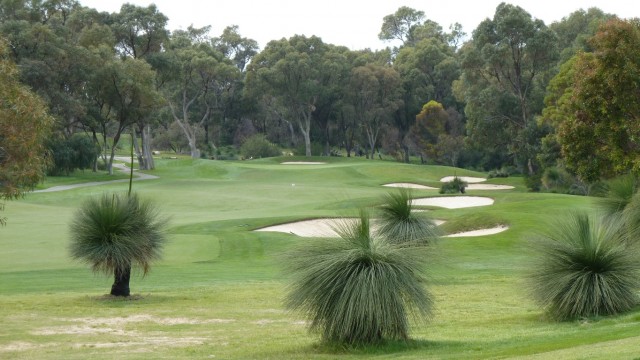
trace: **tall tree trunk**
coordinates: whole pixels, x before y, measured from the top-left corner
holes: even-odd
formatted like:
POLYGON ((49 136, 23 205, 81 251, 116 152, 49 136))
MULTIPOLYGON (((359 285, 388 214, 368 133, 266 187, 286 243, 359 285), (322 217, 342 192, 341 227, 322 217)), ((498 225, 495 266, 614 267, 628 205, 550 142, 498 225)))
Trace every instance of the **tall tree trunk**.
POLYGON ((111 295, 116 296, 122 296, 126 297, 130 296, 130 285, 129 287, 131 271, 131 267, 130 265, 124 269, 115 268, 114 273, 114 282, 111 289, 111 295))
MULTIPOLYGON (((137 139, 135 125, 133 125, 131 131, 131 139, 134 151, 139 164, 139 169, 141 170, 146 168, 146 165, 137 139)), ((133 162, 131 165, 132 169, 133 167, 133 162)))
POLYGON ((145 166, 144 170, 155 170, 155 163, 153 157, 151 145, 152 140, 151 129, 151 125, 145 125, 142 130, 141 134, 142 146, 142 153, 145 160, 145 166))
POLYGON ((310 119, 311 115, 310 113, 308 114, 304 113, 306 114, 303 114, 304 120, 304 124, 301 118, 300 120, 299 118, 298 123, 299 127, 304 139, 305 145, 305 154, 307 157, 311 157, 311 152, 310 131, 311 123, 310 119))

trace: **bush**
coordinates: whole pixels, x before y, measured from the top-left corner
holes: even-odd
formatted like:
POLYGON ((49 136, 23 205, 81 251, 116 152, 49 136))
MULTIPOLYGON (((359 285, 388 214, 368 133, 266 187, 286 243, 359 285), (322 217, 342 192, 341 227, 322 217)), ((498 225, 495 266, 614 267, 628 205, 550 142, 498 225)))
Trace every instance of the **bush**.
POLYGON ((439 192, 441 194, 448 194, 465 193, 465 188, 466 188, 468 184, 464 181, 456 176, 454 176, 454 177, 451 181, 443 183, 439 192))
POLYGON ((60 138, 51 138, 48 142, 48 147, 52 155, 53 160, 53 164, 48 170, 48 175, 68 175, 76 169, 82 170, 91 168, 100 154, 100 149, 91 138, 81 134, 75 134, 68 139, 60 138))
POLYGON ((340 239, 323 239, 302 243, 288 253, 285 263, 293 278, 286 300, 288 308, 304 313, 311 321, 310 330, 320 332, 323 341, 350 345, 379 343, 385 339, 408 339, 409 315, 426 321, 430 313, 433 299, 423 286, 424 279, 421 275, 425 260, 424 247, 404 247, 393 244, 383 237, 372 235, 370 229, 369 215, 363 210, 358 222, 344 224, 336 229, 340 235, 340 239))
POLYGON ((280 149, 274 144, 267 140, 265 135, 261 134, 256 134, 247 139, 243 144, 240 149, 241 154, 246 158, 261 158, 278 156, 282 155, 280 149))
POLYGON ((488 177, 489 179, 494 178, 506 178, 510 176, 511 175, 508 169, 504 168, 492 170, 488 173, 488 177))
POLYGON ((638 304, 638 290, 640 286, 640 259, 637 245, 628 241, 628 235, 621 221, 596 219, 584 214, 573 214, 570 218, 557 224, 533 244, 535 259, 529 276, 531 293, 536 302, 544 308, 553 319, 564 320, 586 317, 616 314, 630 310, 638 304))

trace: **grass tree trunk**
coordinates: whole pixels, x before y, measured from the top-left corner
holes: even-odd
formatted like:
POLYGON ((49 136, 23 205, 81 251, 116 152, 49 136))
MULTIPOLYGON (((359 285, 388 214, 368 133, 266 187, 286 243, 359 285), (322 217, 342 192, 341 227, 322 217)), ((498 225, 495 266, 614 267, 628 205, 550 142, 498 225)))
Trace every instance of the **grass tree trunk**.
POLYGON ((114 271, 114 282, 111 289, 111 295, 116 296, 121 296, 125 297, 130 296, 130 285, 129 287, 131 271, 131 267, 130 265, 123 269, 117 267, 114 271))

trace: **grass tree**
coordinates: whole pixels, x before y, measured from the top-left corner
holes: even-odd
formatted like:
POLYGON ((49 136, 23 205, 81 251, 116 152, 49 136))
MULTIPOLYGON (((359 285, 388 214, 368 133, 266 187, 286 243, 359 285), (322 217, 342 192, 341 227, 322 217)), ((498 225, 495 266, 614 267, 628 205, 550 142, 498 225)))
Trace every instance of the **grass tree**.
POLYGON ((425 247, 405 247, 389 242, 386 238, 372 235, 369 214, 363 210, 358 221, 344 224, 336 228, 340 239, 321 239, 300 245, 288 253, 287 265, 293 277, 286 300, 289 308, 304 313, 311 321, 310 330, 319 332, 325 342, 352 345, 377 343, 387 339, 408 339, 410 319, 428 320, 432 306, 432 297, 424 286, 424 278, 422 274, 425 247))
POLYGON ((383 199, 383 203, 379 208, 379 227, 377 231, 381 236, 394 243, 403 244, 414 244, 422 245, 432 243, 440 234, 436 224, 425 212, 417 212, 413 209, 411 193, 409 189, 401 188, 396 192, 390 192, 385 195, 383 199))
POLYGON ((532 295, 539 305, 546 309, 552 318, 559 320, 566 320, 584 317, 618 314, 629 310, 639 304, 638 290, 640 290, 640 259, 637 244, 627 241, 628 231, 620 231, 623 226, 622 221, 609 218, 604 219, 583 214, 572 214, 567 220, 559 222, 533 244, 536 254, 530 275, 530 287, 532 295))
POLYGON ((630 175, 626 175, 614 179, 608 182, 606 196, 598 199, 597 204, 599 208, 603 211, 606 216, 619 217, 622 213, 632 202, 632 200, 637 191, 638 186, 636 177, 630 175))
POLYGON ((138 266, 146 276, 152 262, 160 258, 162 249, 166 239, 164 228, 165 223, 152 203, 140 200, 138 196, 134 194, 127 196, 112 194, 106 194, 101 197, 91 199, 84 203, 75 215, 70 228, 71 234, 71 240, 70 251, 73 258, 81 260, 89 264, 94 272, 101 272, 114 275, 114 282, 111 289, 111 295, 118 296, 130 296, 130 290, 129 284, 132 266, 138 266))

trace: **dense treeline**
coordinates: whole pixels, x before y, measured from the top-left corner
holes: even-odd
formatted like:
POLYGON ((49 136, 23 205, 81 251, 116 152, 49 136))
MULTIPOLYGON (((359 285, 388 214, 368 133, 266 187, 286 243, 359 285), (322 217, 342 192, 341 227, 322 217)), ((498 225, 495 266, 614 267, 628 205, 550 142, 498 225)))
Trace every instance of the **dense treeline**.
POLYGON ((274 146, 299 155, 391 156, 402 162, 420 158, 421 162, 525 174, 530 188, 587 193, 590 185, 602 178, 640 169, 637 159, 638 86, 640 81, 640 58, 635 50, 640 43, 639 20, 620 20, 595 8, 577 11, 548 26, 519 7, 502 2, 494 13, 467 36, 458 23, 446 30, 419 11, 404 6, 381 20, 380 40, 395 40, 400 46, 377 51, 357 50, 325 43, 320 38, 297 35, 269 42, 262 50, 254 40, 242 37, 237 26, 229 26, 219 35, 210 34, 210 27, 168 31, 168 18, 153 5, 144 8, 125 3, 119 13, 104 13, 80 5, 76 0, 0 0, 0 35, 6 39, 9 57, 20 68, 20 80, 43 98, 56 122, 56 135, 50 143, 52 151, 68 151, 58 157, 65 165, 57 173, 104 164, 108 172, 123 134, 132 134, 141 168, 153 169, 152 150, 170 150, 213 159, 241 158, 241 146, 248 140, 253 141, 251 156, 261 155, 255 149, 266 148, 271 156, 274 146), (78 135, 92 140, 101 160, 70 159, 70 140, 89 148, 78 135), (256 139, 265 144, 256 147, 256 139))

